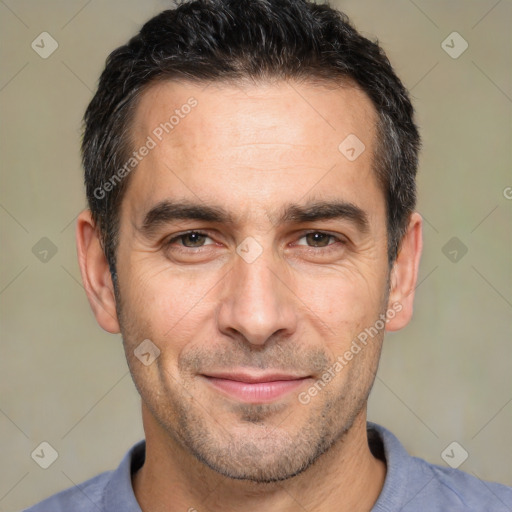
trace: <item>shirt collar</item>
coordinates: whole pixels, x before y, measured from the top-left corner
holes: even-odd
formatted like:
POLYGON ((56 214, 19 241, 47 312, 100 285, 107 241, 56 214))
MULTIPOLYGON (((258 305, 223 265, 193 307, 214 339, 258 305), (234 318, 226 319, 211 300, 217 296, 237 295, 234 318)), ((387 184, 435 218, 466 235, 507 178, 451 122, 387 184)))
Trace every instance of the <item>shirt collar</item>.
POLYGON ((103 509, 107 512, 142 512, 134 494, 132 483, 132 473, 136 472, 143 464, 145 459, 145 441, 143 440, 132 447, 122 460, 119 466, 113 473, 105 489, 103 499, 103 509))

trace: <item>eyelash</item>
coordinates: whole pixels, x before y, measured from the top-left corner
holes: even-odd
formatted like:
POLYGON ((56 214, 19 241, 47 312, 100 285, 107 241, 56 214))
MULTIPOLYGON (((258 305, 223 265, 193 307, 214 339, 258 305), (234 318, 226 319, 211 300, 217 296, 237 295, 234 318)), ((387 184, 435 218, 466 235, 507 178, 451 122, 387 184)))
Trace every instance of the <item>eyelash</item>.
MULTIPOLYGON (((330 233, 317 230, 312 230, 304 233, 303 232, 299 240, 311 234, 319 234, 327 236, 331 239, 335 239, 335 242, 323 247, 317 247, 304 245, 300 245, 310 250, 317 250, 322 249, 325 251, 336 249, 331 246, 336 246, 338 242, 345 246, 346 240, 340 237, 330 234, 330 233)), ((188 235, 195 234, 209 238, 210 238, 208 234, 201 231, 191 230, 176 236, 168 240, 165 245, 168 246, 172 246, 175 241, 181 240, 188 235)), ((201 249, 206 246, 191 247, 187 247, 183 245, 179 245, 177 250, 181 251, 190 252, 190 250, 201 249)), ((207 245, 213 245, 212 243, 207 245)))

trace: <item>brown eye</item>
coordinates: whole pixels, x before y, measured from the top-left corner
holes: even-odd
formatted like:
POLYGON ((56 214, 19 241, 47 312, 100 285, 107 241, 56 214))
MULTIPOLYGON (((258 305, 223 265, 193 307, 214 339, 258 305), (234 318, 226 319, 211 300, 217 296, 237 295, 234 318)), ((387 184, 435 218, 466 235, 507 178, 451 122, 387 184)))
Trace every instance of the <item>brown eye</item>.
POLYGON ((206 234, 198 232, 193 231, 180 235, 169 240, 168 245, 171 245, 178 241, 180 242, 179 245, 189 248, 196 248, 201 247, 205 245, 204 243, 207 238, 210 238, 206 234))
POLYGON ((297 245, 305 245, 316 248, 328 247, 330 245, 334 245, 329 241, 332 239, 336 241, 342 241, 333 235, 326 233, 318 231, 308 233, 304 234, 301 238, 306 240, 306 243, 300 243, 297 245))
POLYGON ((331 236, 324 233, 316 232, 312 233, 310 233, 306 235, 306 240, 312 245, 316 247, 323 247, 327 246, 330 238, 332 238, 331 236))

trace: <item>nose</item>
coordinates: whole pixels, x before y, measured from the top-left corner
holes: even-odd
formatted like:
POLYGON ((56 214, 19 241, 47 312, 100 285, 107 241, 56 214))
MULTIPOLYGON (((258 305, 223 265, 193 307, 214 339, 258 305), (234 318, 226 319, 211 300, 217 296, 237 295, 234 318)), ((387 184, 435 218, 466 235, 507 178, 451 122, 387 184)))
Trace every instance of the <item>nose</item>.
POLYGON ((224 288, 217 313, 217 319, 219 330, 224 334, 232 337, 241 336, 250 344, 256 346, 262 346, 267 342, 278 337, 288 337, 296 330, 297 318, 297 313, 294 307, 294 293, 287 282, 286 271, 280 268, 280 262, 276 261, 271 252, 266 250, 254 261, 249 263, 237 255, 232 270, 226 277, 228 281, 224 288))

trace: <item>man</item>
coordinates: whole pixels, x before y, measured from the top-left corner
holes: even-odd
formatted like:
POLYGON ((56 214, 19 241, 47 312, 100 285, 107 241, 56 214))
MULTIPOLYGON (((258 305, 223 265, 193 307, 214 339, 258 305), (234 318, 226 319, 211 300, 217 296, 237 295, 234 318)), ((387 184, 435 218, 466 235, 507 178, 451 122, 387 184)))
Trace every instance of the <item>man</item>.
POLYGON ((420 142, 408 95, 379 46, 358 34, 340 12, 301 0, 203 0, 184 3, 151 19, 134 39, 111 54, 85 118, 83 158, 89 207, 77 220, 77 244, 83 283, 98 323, 110 333, 122 333, 127 360, 141 398, 145 439, 127 454, 119 468, 46 500, 29 511, 266 511, 405 511, 511 510, 512 489, 410 457, 390 431, 366 421, 366 404, 375 376, 385 330, 399 330, 410 321, 421 250, 421 217, 415 211, 415 179, 420 142))

